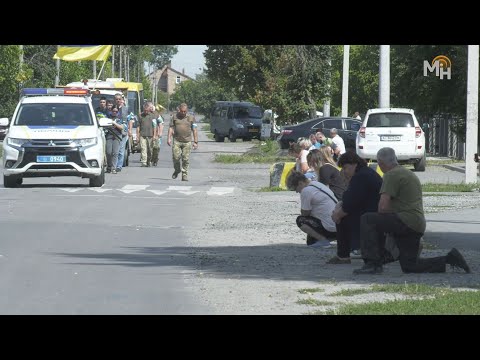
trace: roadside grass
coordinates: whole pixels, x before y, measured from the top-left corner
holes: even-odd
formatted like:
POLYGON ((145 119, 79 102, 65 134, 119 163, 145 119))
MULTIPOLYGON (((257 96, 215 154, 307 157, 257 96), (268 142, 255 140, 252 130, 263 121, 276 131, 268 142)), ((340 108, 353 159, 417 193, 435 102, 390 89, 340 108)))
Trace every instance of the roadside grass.
POLYGON ((321 306, 330 306, 335 305, 335 303, 330 301, 319 300, 310 298, 310 299, 297 300, 299 301, 295 302, 300 305, 321 306))
POLYGON ((0 159, 3 155, 3 147, 0 146, 0 159))
POLYGON ((259 142, 250 150, 244 154, 239 155, 231 154, 215 154, 215 162, 227 164, 246 163, 266 163, 285 162, 289 162, 294 161, 292 157, 277 155, 280 149, 277 141, 271 140, 268 140, 259 142))
POLYGON ((263 187, 255 191, 260 192, 275 192, 284 191, 288 191, 290 190, 286 189, 280 187, 274 186, 276 187, 263 187))
POLYGON ((305 289, 300 289, 297 291, 301 294, 310 294, 318 292, 324 292, 325 290, 321 288, 303 288, 305 289))
POLYGON ((445 159, 441 160, 426 160, 426 165, 429 166, 452 164, 458 163, 462 163, 462 161, 461 160, 453 159, 445 159))
POLYGON ((422 185, 422 191, 425 192, 472 192, 478 190, 480 187, 480 183, 464 184, 466 183, 457 184, 449 183, 445 184, 435 183, 426 183, 422 185))
POLYGON ((380 292, 398 294, 414 297, 410 299, 394 300, 383 302, 373 302, 367 303, 342 305, 338 308, 333 310, 315 312, 315 314, 338 315, 480 315, 480 309, 478 305, 480 299, 480 291, 474 291, 456 290, 449 288, 440 288, 423 284, 390 284, 388 285, 375 285, 368 289, 363 289, 348 291, 340 291, 330 296, 353 296, 358 294, 380 292))

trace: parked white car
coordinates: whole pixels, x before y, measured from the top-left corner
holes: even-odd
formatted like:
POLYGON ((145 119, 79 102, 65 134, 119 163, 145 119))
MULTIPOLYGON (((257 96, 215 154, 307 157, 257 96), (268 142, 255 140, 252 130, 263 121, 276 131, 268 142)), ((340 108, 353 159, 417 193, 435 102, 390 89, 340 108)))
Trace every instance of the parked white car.
POLYGON ((362 158, 368 160, 376 160, 376 155, 379 149, 386 147, 390 147, 394 149, 400 164, 409 163, 413 164, 416 171, 425 171, 426 163, 425 135, 412 109, 398 108, 379 108, 368 110, 365 117, 356 139, 356 150, 358 155, 362 158))

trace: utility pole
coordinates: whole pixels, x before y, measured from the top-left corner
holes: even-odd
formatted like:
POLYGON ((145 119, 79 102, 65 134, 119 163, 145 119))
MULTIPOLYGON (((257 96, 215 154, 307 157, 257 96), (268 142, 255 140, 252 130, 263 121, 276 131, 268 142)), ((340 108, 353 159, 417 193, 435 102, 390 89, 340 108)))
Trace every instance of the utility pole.
POLYGON ((327 85, 327 97, 323 105, 323 116, 325 117, 329 117, 330 115, 330 96, 331 96, 330 92, 331 84, 330 85, 331 79, 331 58, 329 58, 327 63, 328 63, 329 70, 330 74, 329 78, 329 82, 327 85))
POLYGON ((467 95, 466 130, 465 175, 465 183, 477 183, 477 164, 474 160, 474 155, 478 150, 478 120, 479 68, 479 45, 468 45, 468 59, 467 82, 467 95))
MULTIPOLYGON (((60 59, 56 59, 56 73, 55 82, 55 86, 57 86, 59 85, 60 71, 60 59)), ((57 52, 59 51, 60 45, 57 45, 57 52)))
POLYGON ((348 90, 349 82, 349 55, 350 45, 344 45, 343 62, 343 71, 342 94, 342 117, 348 117, 348 96, 349 88, 348 90))
POLYGON ((122 78, 122 45, 119 45, 119 78, 122 78))
POLYGON ((386 108, 390 107, 390 45, 380 45, 380 53, 379 76, 379 108, 386 108))
POLYGON ((115 45, 113 45, 112 48, 112 62, 111 77, 114 78, 115 76, 114 66, 115 62, 115 45))
POLYGON ((93 60, 93 79, 97 79, 96 66, 96 60, 93 60))

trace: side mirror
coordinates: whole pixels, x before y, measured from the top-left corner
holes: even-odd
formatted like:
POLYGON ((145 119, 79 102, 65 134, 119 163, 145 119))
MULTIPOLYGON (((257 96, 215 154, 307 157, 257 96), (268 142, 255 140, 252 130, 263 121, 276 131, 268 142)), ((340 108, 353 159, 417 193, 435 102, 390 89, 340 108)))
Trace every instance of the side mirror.
POLYGON ((100 127, 108 127, 112 125, 112 119, 106 118, 98 118, 98 122, 100 127))

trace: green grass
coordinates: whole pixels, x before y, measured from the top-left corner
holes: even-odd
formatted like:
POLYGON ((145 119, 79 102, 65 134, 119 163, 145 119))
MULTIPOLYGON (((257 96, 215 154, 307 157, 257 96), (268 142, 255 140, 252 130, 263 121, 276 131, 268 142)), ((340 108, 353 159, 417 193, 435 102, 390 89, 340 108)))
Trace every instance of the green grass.
POLYGON ((210 132, 210 124, 208 123, 202 123, 201 128, 202 126, 202 130, 206 132, 210 132))
POLYGON ((3 148, 4 147, 0 146, 0 159, 3 155, 3 148))
POLYGON ((264 187, 257 190, 255 191, 260 192, 274 192, 285 191, 289 191, 288 189, 284 189, 280 187, 264 187))
POLYGON ((215 162, 223 163, 227 164, 246 163, 265 163, 286 162, 290 162, 295 160, 291 157, 281 156, 277 155, 280 149, 277 141, 271 140, 267 140, 265 141, 259 142, 250 150, 247 153, 239 155, 225 154, 215 154, 215 162))
POLYGON ((448 164, 462 163, 462 161, 461 160, 451 159, 447 159, 443 160, 427 160, 426 163, 427 166, 443 165, 448 164))
POLYGON ((345 289, 331 294, 328 296, 353 296, 361 294, 371 293, 373 291, 370 289, 345 289))
POLYGON ((380 292, 397 294, 401 294, 418 298, 394 300, 383 302, 373 302, 362 304, 357 304, 343 305, 337 309, 324 312, 319 312, 316 314, 326 314, 331 315, 335 314, 346 315, 450 315, 480 315, 480 309, 478 305, 480 299, 480 291, 458 291, 447 288, 439 288, 432 286, 421 284, 392 284, 388 285, 375 285, 370 288, 370 292, 380 292))
POLYGON ((459 184, 449 184, 451 183, 444 184, 430 183, 422 184, 422 191, 425 192, 472 192, 480 188, 480 184, 476 183, 472 184, 467 184, 463 183, 459 184))
POLYGON ((333 302, 321 300, 313 299, 309 298, 311 299, 308 299, 298 300, 296 303, 300 305, 321 306, 331 306, 336 304, 333 302))
POLYGON ((303 288, 305 289, 300 289, 297 291, 301 294, 310 294, 320 292, 324 292, 325 290, 321 288, 303 288))

